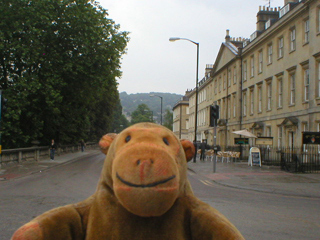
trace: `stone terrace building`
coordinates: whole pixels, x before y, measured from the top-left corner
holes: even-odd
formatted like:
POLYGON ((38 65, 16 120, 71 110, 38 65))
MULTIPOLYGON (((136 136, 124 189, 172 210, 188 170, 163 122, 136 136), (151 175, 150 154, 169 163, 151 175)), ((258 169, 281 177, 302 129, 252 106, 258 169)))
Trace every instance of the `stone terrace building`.
MULTIPOLYGON (((242 129, 248 129, 258 136, 268 136, 273 137, 273 147, 300 147, 302 140, 302 131, 320 131, 320 0, 285 0, 282 8, 260 8, 257 14, 257 29, 248 39, 230 38, 228 29, 225 39, 221 46, 213 67, 207 68, 206 75, 199 83, 198 99, 198 125, 197 140, 207 139, 208 144, 213 144, 213 128, 209 126, 209 105, 216 104, 220 106, 220 116, 217 129, 217 144, 224 146, 234 145, 234 138, 239 136, 231 132, 242 129)), ((185 95, 189 98, 189 105, 188 136, 189 140, 194 140, 194 123, 195 89, 185 95)))
MULTIPOLYGON (((184 96, 183 96, 180 101, 179 101, 174 105, 173 110, 173 131, 176 136, 180 139, 188 139, 189 117, 189 101, 188 97, 184 96)), ((188 91, 187 90, 186 95, 190 92, 188 91)))

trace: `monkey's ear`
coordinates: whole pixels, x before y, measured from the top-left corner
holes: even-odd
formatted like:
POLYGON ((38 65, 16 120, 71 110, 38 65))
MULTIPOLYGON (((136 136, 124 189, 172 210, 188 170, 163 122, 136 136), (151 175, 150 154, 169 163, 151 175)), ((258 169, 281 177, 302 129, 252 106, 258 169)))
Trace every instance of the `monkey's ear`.
POLYGON ((116 138, 117 134, 114 133, 110 133, 105 135, 100 139, 99 144, 101 151, 105 154, 107 154, 109 148, 114 139, 116 138))
POLYGON ((180 140, 180 141, 185 152, 187 162, 191 160, 194 156, 195 152, 195 148, 193 144, 193 143, 188 140, 184 139, 180 140))

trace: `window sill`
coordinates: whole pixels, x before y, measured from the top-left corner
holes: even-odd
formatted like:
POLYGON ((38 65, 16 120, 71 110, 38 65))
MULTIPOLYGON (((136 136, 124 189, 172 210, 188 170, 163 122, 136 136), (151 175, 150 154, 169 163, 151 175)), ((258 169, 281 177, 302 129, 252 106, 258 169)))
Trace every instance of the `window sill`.
POLYGON ((295 105, 295 103, 291 104, 289 104, 289 107, 294 107, 295 105))
POLYGON ((303 45, 303 47, 309 44, 309 42, 305 42, 303 45))
POLYGON ((294 50, 290 50, 289 54, 290 54, 296 51, 296 49, 292 49, 294 50))
POLYGON ((278 107, 277 110, 282 110, 283 109, 282 105, 281 107, 278 107))
POLYGON ((268 66, 272 65, 272 61, 271 63, 268 63, 267 66, 268 66))
POLYGON ((278 57, 277 61, 278 59, 278 61, 282 59, 283 59, 283 55, 282 57, 278 57))
POLYGON ((317 105, 320 105, 320 97, 317 97, 316 100, 317 105))
POLYGON ((309 100, 306 100, 301 103, 303 104, 309 104, 309 100))
POLYGON ((262 111, 259 111, 258 114, 262 114, 262 111))
POLYGON ((273 110, 271 109, 267 109, 266 112, 271 112, 273 110))

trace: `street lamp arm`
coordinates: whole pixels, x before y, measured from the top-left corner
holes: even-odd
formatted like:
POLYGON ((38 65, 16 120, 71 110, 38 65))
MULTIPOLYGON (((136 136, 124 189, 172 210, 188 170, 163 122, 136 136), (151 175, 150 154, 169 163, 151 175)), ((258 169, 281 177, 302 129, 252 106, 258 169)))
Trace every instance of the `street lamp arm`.
POLYGON ((152 94, 148 95, 151 97, 155 97, 154 96, 161 98, 161 99, 164 98, 158 95, 152 94))
POLYGON ((172 42, 179 40, 185 40, 191 42, 196 45, 198 45, 200 44, 196 42, 186 38, 173 37, 168 40, 172 42))

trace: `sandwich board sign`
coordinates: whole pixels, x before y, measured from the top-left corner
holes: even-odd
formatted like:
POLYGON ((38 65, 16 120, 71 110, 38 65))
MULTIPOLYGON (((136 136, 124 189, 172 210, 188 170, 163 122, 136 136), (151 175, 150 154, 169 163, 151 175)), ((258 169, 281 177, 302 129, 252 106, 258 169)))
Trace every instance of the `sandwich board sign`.
POLYGON ((256 147, 252 147, 250 150, 248 161, 248 165, 250 166, 259 165, 261 168, 261 156, 260 149, 256 147))

